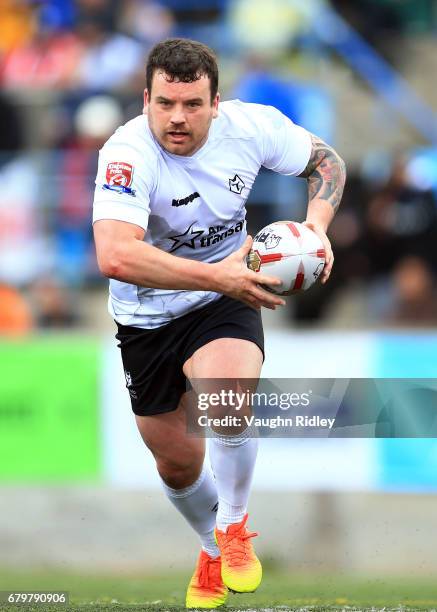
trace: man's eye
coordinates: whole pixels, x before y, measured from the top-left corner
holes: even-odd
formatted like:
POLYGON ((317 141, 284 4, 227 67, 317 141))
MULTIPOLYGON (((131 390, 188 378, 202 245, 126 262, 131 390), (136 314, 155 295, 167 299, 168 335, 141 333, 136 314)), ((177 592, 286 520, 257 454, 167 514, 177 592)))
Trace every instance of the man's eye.
POLYGON ((190 102, 189 105, 191 107, 199 107, 200 105, 200 103, 198 102, 190 102))

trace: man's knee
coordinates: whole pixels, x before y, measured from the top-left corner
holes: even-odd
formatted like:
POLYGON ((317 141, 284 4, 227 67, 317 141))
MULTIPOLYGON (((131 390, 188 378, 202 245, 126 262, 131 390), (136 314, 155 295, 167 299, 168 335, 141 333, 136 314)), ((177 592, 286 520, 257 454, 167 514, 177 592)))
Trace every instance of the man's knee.
POLYGON ((203 462, 203 454, 194 452, 191 456, 181 458, 173 457, 155 457, 158 473, 167 486, 176 489, 180 489, 188 487, 196 481, 201 473, 203 462))
POLYGON ((203 438, 196 438, 187 436, 185 414, 181 404, 177 411, 151 417, 137 417, 137 424, 144 442, 155 458, 158 471, 162 479, 169 487, 178 489, 187 487, 194 483, 200 474, 203 463, 205 448, 205 442, 203 438))

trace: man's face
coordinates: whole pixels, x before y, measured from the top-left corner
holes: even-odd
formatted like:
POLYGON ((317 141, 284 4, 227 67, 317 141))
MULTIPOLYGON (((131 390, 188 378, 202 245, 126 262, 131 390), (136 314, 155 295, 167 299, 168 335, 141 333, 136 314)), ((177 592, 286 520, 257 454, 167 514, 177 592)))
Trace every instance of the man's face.
POLYGON ((219 95, 218 93, 211 104, 210 79, 206 76, 202 76, 196 81, 189 83, 170 81, 164 72, 156 70, 153 76, 151 92, 144 91, 144 111, 147 115, 150 128, 154 136, 163 148, 173 154, 184 156, 191 156, 206 142, 210 126, 213 118, 217 117, 218 111, 219 95))

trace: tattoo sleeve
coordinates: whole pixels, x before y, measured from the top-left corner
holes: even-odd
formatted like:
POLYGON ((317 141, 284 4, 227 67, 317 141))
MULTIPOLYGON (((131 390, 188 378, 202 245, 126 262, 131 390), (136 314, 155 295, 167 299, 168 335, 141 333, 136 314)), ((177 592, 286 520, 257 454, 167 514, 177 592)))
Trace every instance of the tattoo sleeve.
POLYGON ((335 212, 339 206, 343 192, 346 178, 346 169, 345 164, 341 157, 337 154, 333 148, 328 145, 317 136, 311 135, 312 141, 312 151, 310 159, 306 168, 299 176, 307 179, 308 183, 309 197, 310 201, 314 199, 322 199, 330 203, 335 212))

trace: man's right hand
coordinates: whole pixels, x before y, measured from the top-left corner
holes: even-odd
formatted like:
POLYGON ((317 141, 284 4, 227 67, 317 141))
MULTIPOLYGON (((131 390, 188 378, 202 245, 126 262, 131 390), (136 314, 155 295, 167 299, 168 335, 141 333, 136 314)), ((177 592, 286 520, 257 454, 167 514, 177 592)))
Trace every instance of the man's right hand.
POLYGON ((237 299, 258 310, 262 307, 265 307, 273 310, 278 306, 285 306, 285 302, 280 296, 270 293, 259 285, 267 285, 273 287, 277 287, 281 285, 281 279, 254 272, 247 267, 246 258, 250 251, 253 241, 249 235, 240 249, 230 255, 218 263, 210 264, 213 269, 214 286, 213 290, 233 298, 237 299))

